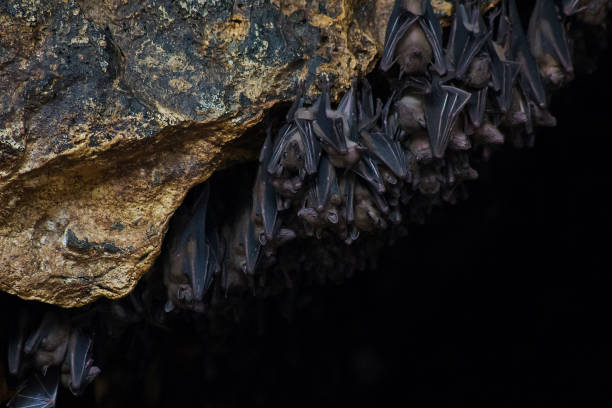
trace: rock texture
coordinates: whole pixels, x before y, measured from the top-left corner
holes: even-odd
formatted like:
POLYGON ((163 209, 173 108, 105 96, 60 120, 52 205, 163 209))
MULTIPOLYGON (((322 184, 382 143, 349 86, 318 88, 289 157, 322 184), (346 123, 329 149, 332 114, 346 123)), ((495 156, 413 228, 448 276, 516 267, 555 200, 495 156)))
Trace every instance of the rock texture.
POLYGON ((156 259, 169 220, 189 189, 232 160, 240 160, 257 150, 244 148, 233 142, 261 120, 265 109, 292 98, 300 81, 311 85, 320 74, 335 78, 336 93, 349 86, 351 78, 372 69, 383 46, 385 25, 393 4, 392 0, 180 0, 10 0, 0 2, 0 289, 27 299, 34 299, 67 307, 82 306, 102 296, 116 299, 128 293, 156 259))

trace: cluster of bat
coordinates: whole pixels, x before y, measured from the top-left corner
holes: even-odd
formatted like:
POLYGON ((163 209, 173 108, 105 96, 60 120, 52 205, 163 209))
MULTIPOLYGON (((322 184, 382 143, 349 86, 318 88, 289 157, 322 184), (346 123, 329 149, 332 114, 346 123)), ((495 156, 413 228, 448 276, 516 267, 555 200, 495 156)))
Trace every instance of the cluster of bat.
MULTIPOLYGON (((368 80, 355 81, 334 109, 329 99, 330 84, 322 81, 320 98, 308 105, 301 89, 274 138, 269 125, 261 153, 252 193, 229 215, 221 210, 227 203, 219 203, 209 181, 196 188, 173 217, 160 263, 167 300, 158 308, 165 316, 185 310, 209 314, 215 307, 242 293, 266 296, 296 285, 296 274, 309 275, 311 281, 340 280, 365 267, 382 242, 404 233, 408 222, 420 221, 434 205, 454 201, 464 195, 463 182, 479 177, 469 161, 477 155, 487 157, 491 148, 508 140, 519 145, 531 143, 534 125, 554 126, 556 119, 548 112, 549 90, 558 88, 573 77, 572 49, 566 29, 575 21, 601 25, 607 13, 607 0, 536 0, 527 33, 523 30, 515 0, 455 2, 454 18, 446 35, 428 0, 397 0, 387 27, 384 50, 378 75, 386 81, 385 101, 375 98, 368 80)), ((9 371, 26 379, 8 406, 17 407, 53 407, 59 382, 77 394, 100 372, 91 359, 92 339, 87 332, 55 311, 34 319, 22 314, 9 345, 9 371)), ((135 302, 130 313, 140 315, 144 309, 135 302)))
POLYGON ((55 311, 48 311, 41 315, 25 307, 20 310, 14 325, 8 345, 8 367, 11 374, 22 378, 29 373, 8 406, 23 407, 54 407, 58 388, 60 382, 75 395, 80 395, 85 388, 99 373, 100 369, 93 365, 91 351, 93 340, 91 335, 81 328, 74 325, 66 314, 55 311))

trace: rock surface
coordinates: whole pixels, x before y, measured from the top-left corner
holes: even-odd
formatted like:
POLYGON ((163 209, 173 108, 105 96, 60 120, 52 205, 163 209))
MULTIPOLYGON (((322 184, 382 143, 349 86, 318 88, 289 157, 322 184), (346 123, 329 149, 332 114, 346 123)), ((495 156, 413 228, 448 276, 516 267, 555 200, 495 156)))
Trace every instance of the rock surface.
MULTIPOLYGON (((157 258, 168 222, 189 189, 211 175, 217 168, 255 153, 233 142, 262 119, 264 110, 293 97, 301 80, 311 86, 319 75, 333 76, 337 93, 350 85, 350 79, 372 69, 383 46, 385 26, 394 1, 388 0, 206 0, 157 0, 142 2, 135 0, 8 0, 0 3, 0 289, 27 299, 34 299, 67 307, 82 306, 102 296, 116 299, 128 293, 157 258)), ((308 90, 317 93, 315 85, 308 90)))

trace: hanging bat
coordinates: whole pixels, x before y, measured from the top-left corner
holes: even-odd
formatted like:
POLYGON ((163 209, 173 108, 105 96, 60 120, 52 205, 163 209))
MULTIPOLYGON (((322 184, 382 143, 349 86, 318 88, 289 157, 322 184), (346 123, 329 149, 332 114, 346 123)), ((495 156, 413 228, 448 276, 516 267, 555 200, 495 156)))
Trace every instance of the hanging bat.
POLYGON ((401 128, 408 134, 415 132, 426 127, 425 112, 423 100, 420 96, 405 95, 393 105, 398 116, 398 121, 401 128))
POLYGON ((361 133, 361 139, 363 144, 369 149, 370 153, 389 168, 398 178, 403 179, 406 177, 408 172, 406 160, 403 149, 399 143, 391 139, 383 132, 375 130, 371 131, 363 130, 361 133))
POLYGON ((415 56, 419 55, 426 60, 428 56, 431 61, 431 47, 424 41, 426 38, 423 33, 419 33, 414 30, 413 25, 417 22, 418 16, 404 7, 401 0, 396 0, 386 29, 385 42, 382 58, 380 63, 380 67, 384 72, 388 71, 399 59, 402 70, 411 74, 415 71, 422 70, 422 62, 414 64, 415 56))
POLYGON ((371 157, 367 154, 362 157, 362 159, 352 169, 356 174, 362 177, 365 181, 369 183, 374 187, 376 191, 382 194, 385 190, 385 186, 381 176, 377 165, 371 157))
POLYGON ((33 358, 35 366, 41 369, 44 375, 49 366, 60 365, 64 358, 68 342, 70 328, 68 323, 64 317, 52 311, 48 311, 43 317, 39 326, 30 336, 26 342, 24 348, 26 354, 33 354, 33 358))
POLYGON ((68 349, 61 376, 62 383, 69 388, 74 395, 81 395, 87 385, 100 373, 100 369, 93 365, 93 360, 91 357, 91 349, 93 342, 91 337, 83 332, 80 328, 72 329, 68 349))
POLYGON ((25 382, 20 385, 15 395, 8 403, 8 407, 17 408, 52 408, 55 406, 59 381, 59 372, 58 368, 54 367, 46 371, 46 375, 35 372, 28 377, 25 382))
POLYGON ((438 18, 434 12, 430 0, 423 0, 424 14, 419 17, 419 22, 431 46, 433 54, 433 58, 432 65, 437 74, 441 76, 445 75, 447 71, 445 55, 444 54, 442 29, 438 18))
POLYGON ((258 231, 257 235, 261 244, 265 245, 267 241, 272 240, 274 235, 277 219, 278 210, 277 205, 277 193, 270 180, 270 174, 266 171, 272 154, 272 143, 271 138, 270 129, 268 126, 267 135, 260 154, 258 171, 253 191, 253 208, 252 219, 258 231))
POLYGON ((321 159, 319 169, 315 186, 316 206, 317 211, 323 211, 324 207, 328 204, 328 201, 334 201, 334 204, 339 204, 338 195, 339 188, 335 170, 333 165, 332 165, 325 155, 321 159), (332 200, 333 195, 337 196, 332 200))
POLYGON ((256 267, 260 252, 261 246, 257 238, 256 238, 254 225, 247 213, 242 218, 240 224, 240 231, 239 244, 242 249, 243 255, 242 271, 248 275, 253 275, 256 267))
POLYGON ((519 14, 516 5, 515 0, 507 0, 508 16, 511 25, 510 42, 513 59, 520 64, 520 79, 521 85, 532 99, 541 107, 547 106, 547 95, 539 71, 538 66, 529 48, 529 44, 522 27, 519 14))
MULTIPOLYGON (((204 306, 201 303, 210 286, 213 277, 211 273, 216 262, 216 258, 206 241, 206 220, 210 190, 209 183, 204 183, 200 190, 193 192, 194 199, 179 210, 175 215, 176 219, 169 237, 168 255, 164 263, 164 280, 167 287, 169 300, 174 304, 191 309, 195 308, 200 309, 204 306)), ((172 306, 168 304, 168 309, 172 310, 172 306)))
POLYGON ((450 58, 454 64, 454 76, 460 79, 464 79, 467 75, 473 60, 481 51, 483 47, 489 40, 493 33, 485 28, 480 15, 479 4, 471 5, 458 4, 450 34, 448 48, 450 52, 450 58))
POLYGON ((348 126, 347 140, 357 143, 359 136, 357 132, 359 117, 358 119, 357 104, 357 99, 356 80, 353 80, 349 91, 344 94, 338 106, 337 110, 345 119, 348 126))
POLYGON ((316 135, 320 138, 322 142, 330 147, 340 154, 344 154, 348 153, 348 149, 344 132, 342 120, 335 118, 333 120, 328 117, 328 113, 331 109, 329 97, 329 85, 325 84, 322 88, 322 92, 316 104, 316 112, 313 124, 313 129, 316 135))
POLYGON ((22 356, 25 340, 26 342, 26 333, 29 317, 27 309, 28 308, 22 307, 19 312, 19 316, 17 320, 15 329, 11 333, 8 344, 8 367, 11 374, 16 376, 20 373, 22 356))
POLYGON ((582 11, 587 7, 579 7, 581 0, 561 0, 562 11, 564 15, 569 17, 582 11))
POLYGON ((281 128, 278 136, 275 142, 267 168, 269 173, 280 178, 285 170, 298 174, 302 180, 306 175, 305 160, 306 152, 300 132, 294 123, 289 123, 281 128))
POLYGON ((346 211, 346 215, 345 215, 347 223, 351 224, 355 222, 354 205, 355 184, 356 182, 354 173, 348 171, 341 180, 340 184, 344 199, 344 203, 346 211))
POLYGON ((489 42, 489 54, 491 55, 492 73, 492 79, 491 83, 493 88, 497 92, 496 96, 496 100, 501 112, 505 113, 511 108, 513 95, 513 89, 515 82, 520 70, 520 64, 516 62, 506 60, 505 53, 499 45, 493 42, 489 42))
POLYGON ((318 168, 321 154, 321 147, 319 142, 313 132, 311 121, 300 119, 296 119, 295 122, 301 137, 304 148, 304 154, 305 160, 304 164, 307 175, 312 175, 316 173, 318 168))
POLYGON ((469 101, 470 93, 454 87, 440 84, 439 78, 433 78, 431 92, 425 97, 425 110, 428 134, 431 147, 434 157, 439 158, 443 157, 445 151, 449 141, 451 132, 458 115, 469 101))
POLYGON ((555 85, 561 85, 564 81, 573 77, 573 66, 570 48, 565 29, 559 17, 557 9, 552 0, 537 0, 529 22, 528 33, 530 48, 539 66, 539 72, 547 81, 555 85))
POLYGON ((477 91, 472 93, 467 105, 467 112, 470 120, 474 127, 480 127, 483 122, 485 113, 487 98, 488 86, 477 91))

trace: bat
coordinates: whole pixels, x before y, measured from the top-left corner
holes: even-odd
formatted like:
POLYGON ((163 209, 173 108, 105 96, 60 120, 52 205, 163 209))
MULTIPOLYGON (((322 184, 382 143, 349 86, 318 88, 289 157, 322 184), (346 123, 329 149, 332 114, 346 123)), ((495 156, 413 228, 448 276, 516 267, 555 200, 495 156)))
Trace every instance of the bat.
POLYGON ((35 372, 28 377, 18 388, 16 393, 8 403, 8 407, 17 408, 52 408, 55 406, 59 381, 59 371, 57 366, 48 370, 45 376, 35 372))
POLYGON ((100 371, 98 367, 92 366, 93 361, 90 354, 93 341, 91 337, 87 335, 80 329, 73 329, 70 338, 66 360, 70 373, 68 387, 74 395, 80 395, 86 385, 94 379, 100 371))
POLYGON ((425 10, 423 15, 419 17, 419 22, 431 46, 433 54, 433 58, 432 65, 437 74, 441 76, 445 75, 447 71, 446 60, 444 54, 442 29, 439 20, 434 12, 430 1, 424 0, 423 2, 425 10))
POLYGON ((348 134, 346 135, 349 141, 356 142, 358 141, 357 127, 358 127, 357 98, 356 81, 353 79, 351 87, 348 92, 345 93, 338 106, 337 110, 345 119, 348 126, 348 134))
POLYGON ((270 128, 268 127, 265 141, 260 154, 258 171, 253 191, 253 200, 254 204, 253 209, 252 219, 256 226, 263 230, 261 233, 257 234, 261 244, 265 245, 267 241, 273 239, 274 234, 277 221, 278 208, 277 207, 277 193, 270 180, 270 175, 266 170, 272 154, 272 143, 271 139, 270 128))
POLYGON ((530 51, 528 42, 521 24, 520 17, 516 5, 515 0, 507 0, 508 16, 511 25, 510 42, 513 60, 517 61, 520 65, 520 79, 521 87, 528 91, 528 95, 541 107, 547 106, 547 95, 541 78, 539 72, 538 66, 533 56, 530 51))
POLYGON ((425 100, 425 113, 428 133, 431 149, 435 158, 442 158, 449 142, 451 132, 458 115, 469 101, 470 93, 455 87, 440 84, 439 78, 434 78, 430 94, 426 95, 425 100))
POLYGON ((405 178, 408 172, 406 158, 403 149, 399 143, 389 137, 384 132, 363 130, 361 133, 361 139, 363 144, 369 149, 370 153, 391 170, 395 175, 401 179, 405 178))
POLYGON ((304 148, 304 154, 305 160, 304 164, 307 175, 312 175, 316 173, 318 168, 321 154, 321 147, 319 142, 313 133, 312 122, 304 119, 296 119, 295 122, 301 137, 304 148))
POLYGON ((488 86, 477 91, 472 93, 468 101, 467 108, 467 112, 471 122, 476 127, 480 127, 484 119, 487 97, 488 86))
POLYGON ((260 252, 261 246, 256 236, 254 225, 247 212, 243 217, 241 222, 240 245, 244 251, 243 253, 244 261, 242 265, 242 269, 245 274, 253 275, 256 267, 260 252))
POLYGON ((284 170, 290 170, 298 173, 300 178, 304 178, 306 174, 305 163, 305 150, 300 133, 295 123, 288 123, 279 130, 279 135, 276 140, 274 146, 267 168, 268 172, 272 175, 281 176, 284 170))
POLYGON ((335 118, 333 120, 329 118, 327 112, 331 111, 329 96, 329 85, 322 86, 322 92, 316 104, 317 108, 316 109, 315 117, 312 123, 313 125, 314 133, 320 138, 323 143, 328 145, 340 154, 344 154, 348 153, 348 149, 344 132, 342 120, 335 118))
POLYGON ((520 64, 516 62, 506 60, 503 50, 495 43, 489 41, 489 53, 491 56, 492 72, 492 87, 497 93, 495 98, 500 109, 504 113, 510 109, 512 104, 513 88, 520 69, 520 64))
POLYGON ((389 205, 382 194, 377 192, 373 187, 372 185, 369 185, 368 188, 370 191, 372 199, 377 208, 379 209, 381 213, 386 214, 388 214, 390 209, 389 205))
POLYGON ((341 184, 344 198, 344 202, 346 210, 346 219, 347 223, 352 224, 355 220, 354 205, 355 183, 355 178, 354 173, 347 173, 342 179, 341 184))
POLYGON ((206 218, 210 193, 209 183, 204 183, 200 190, 196 192, 195 200, 185 208, 185 214, 180 214, 180 227, 174 231, 175 239, 171 240, 169 249, 170 259, 166 266, 170 275, 176 276, 181 274, 188 278, 192 293, 184 299, 188 302, 202 300, 210 285, 212 277, 209 273, 211 263, 216 262, 206 242, 206 218))
POLYGON ((450 52, 450 58, 454 64, 454 74, 457 78, 462 79, 466 76, 473 60, 490 38, 493 33, 485 28, 480 16, 479 5, 470 5, 458 4, 450 34, 448 48, 450 52))
POLYGON ((541 74, 552 83, 558 85, 567 77, 573 77, 573 66, 570 48, 565 29, 560 19, 555 5, 552 0, 537 0, 529 22, 528 35, 531 52, 535 56, 540 68, 541 74), (561 70, 559 65, 564 69, 565 75, 561 70))
POLYGON ((396 55, 396 49, 400 41, 417 20, 419 17, 401 6, 401 0, 396 0, 386 29, 385 40, 382 58, 381 57, 380 67, 384 72, 388 71, 395 63, 399 59, 396 55))
POLYGON ((9 372, 13 375, 18 375, 21 367, 21 361, 24 345, 26 338, 26 333, 28 321, 28 313, 26 308, 21 308, 19 312, 19 316, 16 323, 16 327, 13 331, 8 343, 8 364, 9 372))
POLYGON ((385 190, 385 187, 377 165, 374 161, 370 156, 371 155, 365 154, 362 158, 352 170, 375 188, 375 192, 376 191, 382 194, 385 190))
POLYGON ((562 11, 564 15, 569 17, 582 11, 587 8, 585 7, 587 6, 579 7, 581 0, 561 0, 562 11))
POLYGON ((338 184, 336 174, 334 167, 327 158, 326 156, 323 156, 320 161, 319 169, 315 186, 316 206, 317 211, 322 211, 327 204, 333 194, 338 192, 338 184))

